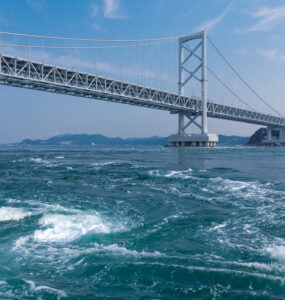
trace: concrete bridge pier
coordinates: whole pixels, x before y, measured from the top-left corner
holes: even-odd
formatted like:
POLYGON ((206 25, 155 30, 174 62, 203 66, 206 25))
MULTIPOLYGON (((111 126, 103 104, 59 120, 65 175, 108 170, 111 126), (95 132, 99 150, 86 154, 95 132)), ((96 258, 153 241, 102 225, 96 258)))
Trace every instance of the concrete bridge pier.
POLYGON ((261 142, 266 146, 285 146, 285 128, 283 127, 276 127, 268 126, 267 129, 267 135, 265 139, 261 142), (280 132, 278 138, 273 138, 272 130, 280 132))
POLYGON ((178 133, 176 134, 171 135, 168 137, 170 144, 170 146, 175 147, 215 147, 218 140, 218 138, 216 134, 211 134, 207 133, 206 128, 199 124, 196 120, 199 116, 200 115, 193 116, 185 115, 179 112, 178 117, 178 133), (195 125, 200 129, 201 129, 201 134, 187 134, 185 131, 186 128, 192 124, 195 125), (188 120, 187 124, 185 126, 184 121, 186 117, 188 120))
POLYGON ((270 141, 272 140, 272 129, 269 127, 267 127, 267 140, 270 141))
POLYGON ((285 146, 285 128, 280 128, 279 133, 279 139, 285 146))

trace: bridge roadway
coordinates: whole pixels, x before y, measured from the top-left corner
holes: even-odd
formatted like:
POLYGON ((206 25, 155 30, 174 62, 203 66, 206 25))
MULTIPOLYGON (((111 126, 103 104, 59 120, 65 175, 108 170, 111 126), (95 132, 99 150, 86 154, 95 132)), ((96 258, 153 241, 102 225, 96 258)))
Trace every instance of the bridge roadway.
MULTIPOLYGON (((182 113, 189 116, 201 115, 202 109, 202 104, 200 98, 182 96, 174 93, 170 93, 138 85, 133 84, 73 70, 20 58, 0 54, 0 84, 49 92, 58 93, 87 98, 109 101, 170 111, 172 113, 182 113)), ((285 118, 282 118, 253 111, 222 105, 209 101, 207 104, 207 113, 208 117, 223 119, 261 125, 276 127, 285 127, 285 118)))

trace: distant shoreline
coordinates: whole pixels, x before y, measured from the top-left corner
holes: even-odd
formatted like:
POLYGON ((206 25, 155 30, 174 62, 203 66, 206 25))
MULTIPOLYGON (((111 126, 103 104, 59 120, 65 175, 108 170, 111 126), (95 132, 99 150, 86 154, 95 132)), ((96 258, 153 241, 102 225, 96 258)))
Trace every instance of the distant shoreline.
MULTIPOLYGON (((12 143, 2 144, 2 146, 67 146, 163 146, 168 144, 168 138, 156 136, 144 138, 131 138, 109 137, 99 134, 65 134, 63 135, 59 135, 46 139, 25 139, 18 143, 12 143)), ((218 146, 230 146, 245 145, 249 142, 249 137, 234 136, 219 135, 219 139, 218 146)))

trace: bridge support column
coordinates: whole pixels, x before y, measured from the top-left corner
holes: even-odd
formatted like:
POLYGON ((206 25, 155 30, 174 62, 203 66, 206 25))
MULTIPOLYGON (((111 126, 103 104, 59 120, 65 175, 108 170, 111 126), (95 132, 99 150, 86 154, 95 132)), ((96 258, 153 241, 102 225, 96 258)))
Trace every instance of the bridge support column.
POLYGON ((279 139, 281 142, 285 144, 285 128, 280 128, 279 133, 279 139))
POLYGON ((214 147, 219 138, 214 134, 208 134, 207 119, 207 61, 206 57, 207 53, 206 49, 207 45, 207 36, 205 30, 204 32, 183 37, 179 39, 179 70, 178 93, 183 96, 184 94, 184 88, 186 84, 191 82, 194 80, 198 80, 201 86, 201 106, 200 111, 198 111, 192 116, 182 111, 178 113, 178 134, 171 135, 169 138, 170 146, 183 146, 214 147), (201 134, 186 134, 185 129, 192 124, 196 125, 201 130, 201 134), (184 116, 188 117, 189 121, 185 126, 184 124, 184 116), (197 117, 201 117, 201 123, 199 124, 195 121, 197 117), (193 46, 190 43, 194 41, 199 43, 193 46), (192 63, 189 63, 190 59, 192 63))
POLYGON ((266 138, 260 143, 266 146, 285 146, 285 128, 283 127, 276 127, 268 126, 267 129, 267 134, 266 138), (273 138, 273 134, 272 132, 274 129, 274 132, 278 132, 280 134, 276 137, 275 135, 273 138))
POLYGON ((178 115, 178 133, 179 135, 183 135, 184 133, 184 114, 180 113, 178 115))
POLYGON ((267 140, 270 141, 272 140, 272 129, 269 127, 267 127, 267 140))

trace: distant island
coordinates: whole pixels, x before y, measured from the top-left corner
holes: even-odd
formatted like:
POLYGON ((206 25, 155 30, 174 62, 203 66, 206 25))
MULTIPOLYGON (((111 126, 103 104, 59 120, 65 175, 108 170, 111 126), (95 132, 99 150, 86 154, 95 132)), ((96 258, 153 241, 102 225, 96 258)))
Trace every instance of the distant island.
MULTIPOLYGON (((131 138, 109 137, 99 134, 94 134, 90 135, 86 134, 66 134, 62 135, 58 135, 47 139, 26 139, 21 142, 20 145, 91 145, 95 146, 97 145, 101 145, 112 146, 110 145, 119 146, 162 146, 168 144, 168 138, 155 136, 146 138, 131 138)), ((248 137, 232 136, 219 135, 219 141, 218 145, 225 146, 246 145, 249 139, 248 137)))

